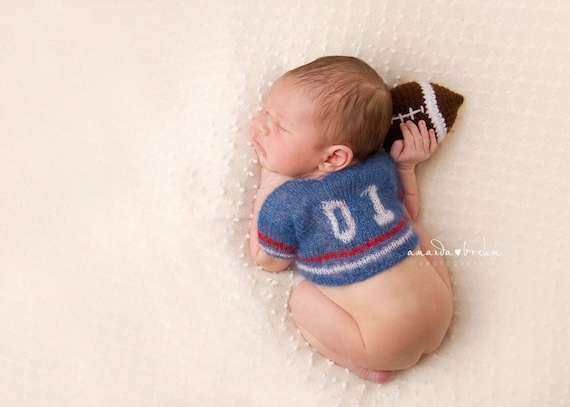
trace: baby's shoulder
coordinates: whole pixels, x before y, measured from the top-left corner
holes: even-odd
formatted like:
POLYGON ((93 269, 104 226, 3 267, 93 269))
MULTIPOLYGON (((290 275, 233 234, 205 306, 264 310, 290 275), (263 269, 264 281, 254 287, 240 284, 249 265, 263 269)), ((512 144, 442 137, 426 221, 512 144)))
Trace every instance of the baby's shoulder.
POLYGON ((290 180, 281 185, 273 191, 271 193, 267 198, 263 206, 271 207, 272 210, 279 210, 288 212, 292 212, 297 208, 309 205, 314 198, 317 185, 318 187, 317 181, 306 179, 296 179, 294 180, 290 180))

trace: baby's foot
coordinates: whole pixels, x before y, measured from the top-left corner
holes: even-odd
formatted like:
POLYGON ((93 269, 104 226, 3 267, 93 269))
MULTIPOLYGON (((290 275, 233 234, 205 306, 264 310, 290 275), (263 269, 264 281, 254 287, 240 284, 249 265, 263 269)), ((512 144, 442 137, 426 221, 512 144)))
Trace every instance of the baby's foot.
POLYGON ((376 383, 382 384, 386 382, 392 378, 394 371, 388 371, 374 370, 362 368, 358 368, 354 370, 355 374, 364 379, 369 380, 376 383))

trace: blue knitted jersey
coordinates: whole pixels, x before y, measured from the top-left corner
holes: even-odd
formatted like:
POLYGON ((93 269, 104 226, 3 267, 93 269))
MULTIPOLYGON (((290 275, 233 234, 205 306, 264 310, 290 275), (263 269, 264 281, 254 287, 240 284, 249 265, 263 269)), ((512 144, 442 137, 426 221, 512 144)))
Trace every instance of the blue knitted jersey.
POLYGON ((288 181, 273 191, 267 198, 260 211, 258 223, 259 241, 264 252, 271 256, 286 259, 294 259, 299 270, 306 279, 320 285, 338 286, 362 281, 394 265, 406 257, 409 250, 414 250, 418 244, 419 239, 409 220, 404 215, 402 200, 403 193, 394 162, 386 152, 373 155, 362 163, 328 175, 319 180, 303 179, 288 181))

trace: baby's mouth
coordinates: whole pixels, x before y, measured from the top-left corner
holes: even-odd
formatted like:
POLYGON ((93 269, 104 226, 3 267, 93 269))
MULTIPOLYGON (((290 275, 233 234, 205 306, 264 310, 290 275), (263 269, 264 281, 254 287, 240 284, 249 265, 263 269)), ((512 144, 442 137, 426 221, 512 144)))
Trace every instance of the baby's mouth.
POLYGON ((258 153, 258 154, 260 153, 264 156, 266 155, 265 151, 261 145, 255 137, 254 138, 253 136, 252 141, 254 148, 258 153))

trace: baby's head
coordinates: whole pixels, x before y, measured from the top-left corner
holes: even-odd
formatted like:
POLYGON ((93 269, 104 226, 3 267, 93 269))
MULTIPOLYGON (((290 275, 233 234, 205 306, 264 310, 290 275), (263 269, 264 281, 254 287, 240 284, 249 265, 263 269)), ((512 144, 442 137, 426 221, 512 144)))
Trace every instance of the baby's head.
POLYGON ((345 56, 326 56, 287 72, 282 76, 308 98, 311 104, 316 131, 322 145, 340 144, 348 146, 353 151, 353 162, 362 161, 372 153, 380 150, 390 126, 392 113, 392 101, 390 91, 378 73, 361 59, 345 56))
POLYGON ((286 73, 273 85, 265 101, 263 111, 253 119, 251 130, 252 140, 262 166, 271 171, 297 178, 317 178, 365 159, 372 153, 380 150, 390 125, 392 109, 391 94, 379 75, 363 61, 350 57, 323 57, 286 73))

